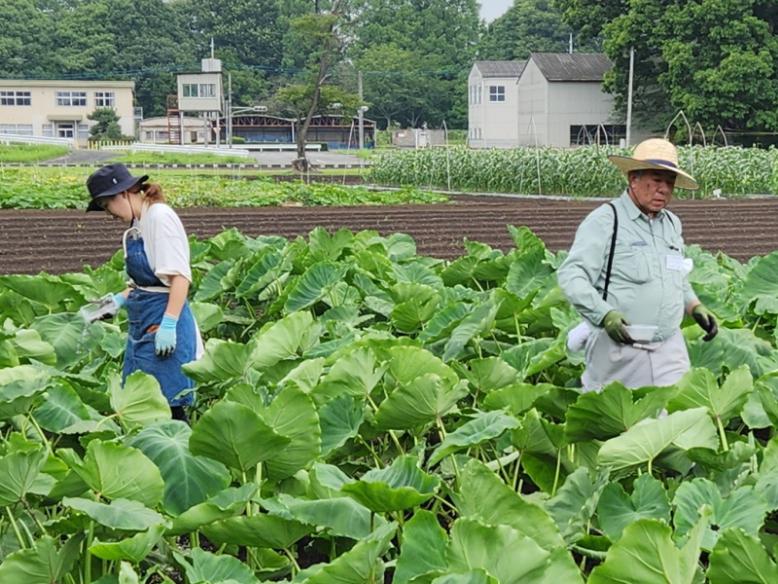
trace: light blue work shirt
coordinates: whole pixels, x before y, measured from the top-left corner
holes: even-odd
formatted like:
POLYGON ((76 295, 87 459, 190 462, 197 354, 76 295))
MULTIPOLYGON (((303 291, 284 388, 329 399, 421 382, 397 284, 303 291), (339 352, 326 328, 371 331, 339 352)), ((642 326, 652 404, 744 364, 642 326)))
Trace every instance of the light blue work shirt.
POLYGON ((628 193, 624 192, 613 204, 618 214, 618 231, 607 301, 602 298, 613 229, 613 210, 607 205, 602 205, 590 213, 579 226, 570 253, 558 270, 558 283, 568 299, 581 315, 593 325, 599 326, 607 313, 613 309, 621 312, 629 324, 658 326, 654 341, 663 341, 669 338, 678 330, 686 308, 697 300, 683 268, 683 256, 684 244, 681 233, 681 223, 677 216, 667 210, 660 210, 652 220, 635 205, 628 193))

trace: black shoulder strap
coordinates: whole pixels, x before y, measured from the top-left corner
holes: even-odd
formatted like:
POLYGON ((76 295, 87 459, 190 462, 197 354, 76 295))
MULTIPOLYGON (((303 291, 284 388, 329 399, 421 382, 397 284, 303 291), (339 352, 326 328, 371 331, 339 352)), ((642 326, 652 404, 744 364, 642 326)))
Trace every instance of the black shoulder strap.
POLYGON ((603 296, 603 300, 607 300, 614 255, 618 226, 618 218, 617 211, 614 205, 609 202, 608 205, 613 211, 614 218, 613 219, 613 231, 611 239, 610 250, 608 258, 603 296))

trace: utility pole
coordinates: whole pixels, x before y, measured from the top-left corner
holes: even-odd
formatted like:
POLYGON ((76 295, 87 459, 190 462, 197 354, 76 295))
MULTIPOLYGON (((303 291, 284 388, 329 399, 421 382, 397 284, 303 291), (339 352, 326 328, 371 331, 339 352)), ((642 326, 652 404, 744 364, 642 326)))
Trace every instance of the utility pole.
POLYGON ((227 134, 228 147, 232 149, 233 139, 232 100, 231 75, 231 71, 228 75, 228 97, 226 110, 227 110, 226 128, 227 134))
POLYGON ((630 60, 628 80, 628 93, 627 106, 626 129, 626 137, 625 141, 628 148, 630 146, 631 134, 632 104, 633 83, 634 67, 634 47, 630 47, 630 60))
POLYGON ((358 108, 358 145, 360 150, 364 149, 364 109, 362 104, 363 100, 363 81, 362 72, 358 70, 358 93, 360 104, 358 108))

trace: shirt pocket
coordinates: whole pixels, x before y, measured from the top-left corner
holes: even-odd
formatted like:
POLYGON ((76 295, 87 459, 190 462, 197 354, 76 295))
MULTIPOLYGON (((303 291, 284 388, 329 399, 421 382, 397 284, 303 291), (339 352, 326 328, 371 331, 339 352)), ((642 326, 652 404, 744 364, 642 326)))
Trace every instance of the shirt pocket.
POLYGON ((649 259, 646 252, 643 248, 635 246, 616 246, 612 269, 612 274, 620 280, 637 284, 644 284, 650 280, 650 270, 649 259))

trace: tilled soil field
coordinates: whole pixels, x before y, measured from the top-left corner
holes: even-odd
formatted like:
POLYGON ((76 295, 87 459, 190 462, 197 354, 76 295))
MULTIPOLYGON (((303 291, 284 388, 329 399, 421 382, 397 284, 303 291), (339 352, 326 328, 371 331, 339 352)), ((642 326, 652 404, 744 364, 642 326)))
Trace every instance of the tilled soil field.
MULTIPOLYGON (((343 227, 353 230, 372 229, 386 235, 395 232, 406 232, 417 241, 418 253, 443 258, 454 258, 463 252, 463 239, 476 240, 506 251, 513 245, 505 225, 527 226, 537 233, 552 250, 566 249, 572 241, 576 227, 585 215, 600 202, 478 196, 459 196, 447 204, 425 205, 339 207, 273 207, 233 209, 211 208, 181 209, 179 213, 189 234, 205 239, 227 228, 235 227, 247 235, 279 235, 290 237, 305 235, 318 225, 331 231, 343 227)), ((107 260, 118 249, 124 225, 102 214, 79 211, 32 211, 0 210, 0 274, 80 271, 85 264, 95 266, 107 260)), ((710 251, 720 250, 742 261, 778 249, 778 232, 775 228, 775 218, 778 214, 778 197, 732 201, 675 201, 670 208, 682 218, 686 244, 698 244, 710 251)))

